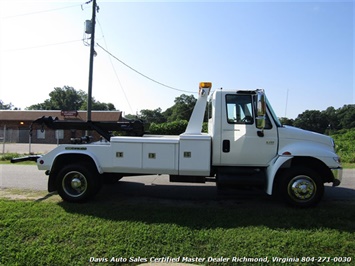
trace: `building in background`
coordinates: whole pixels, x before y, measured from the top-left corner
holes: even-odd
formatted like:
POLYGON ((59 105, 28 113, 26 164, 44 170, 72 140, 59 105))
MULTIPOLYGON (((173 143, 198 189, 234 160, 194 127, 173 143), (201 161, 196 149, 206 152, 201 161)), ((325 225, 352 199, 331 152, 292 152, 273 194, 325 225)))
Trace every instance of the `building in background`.
MULTIPOLYGON (((85 130, 54 130, 38 125, 33 125, 32 135, 30 138, 30 127, 33 121, 44 116, 49 116, 56 117, 60 120, 77 120, 86 121, 86 111, 71 111, 49 110, 0 110, 0 141, 15 143, 40 143, 55 144, 70 143, 70 139, 85 136, 85 130)), ((92 121, 113 122, 123 122, 127 120, 122 117, 122 112, 118 111, 92 111, 92 121)), ((100 135, 93 131, 92 134, 94 140, 100 140, 100 135)))

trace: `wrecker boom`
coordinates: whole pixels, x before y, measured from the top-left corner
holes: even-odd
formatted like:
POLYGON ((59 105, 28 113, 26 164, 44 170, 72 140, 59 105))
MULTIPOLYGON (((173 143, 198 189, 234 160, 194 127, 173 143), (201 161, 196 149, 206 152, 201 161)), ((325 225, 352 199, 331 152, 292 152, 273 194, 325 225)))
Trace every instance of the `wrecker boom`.
POLYGON ((56 117, 54 118, 50 116, 44 116, 32 122, 30 129, 30 134, 33 126, 35 124, 41 125, 42 127, 46 126, 51 129, 55 130, 60 129, 66 129, 89 130, 93 130, 97 132, 108 141, 110 141, 112 131, 116 131, 125 132, 130 136, 143 136, 145 132, 144 129, 144 124, 142 120, 136 120, 125 122, 110 122, 88 121, 64 121, 60 120, 56 117))

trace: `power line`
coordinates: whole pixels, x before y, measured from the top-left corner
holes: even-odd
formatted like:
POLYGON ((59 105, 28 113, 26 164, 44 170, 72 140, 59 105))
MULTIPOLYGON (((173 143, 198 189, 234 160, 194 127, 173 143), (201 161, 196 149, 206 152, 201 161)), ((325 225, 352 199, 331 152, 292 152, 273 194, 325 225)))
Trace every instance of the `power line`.
POLYGON ((51 9, 46 10, 38 11, 27 13, 20 14, 7 16, 3 17, 0 18, 2 19, 9 19, 19 17, 34 15, 38 14, 43 13, 51 12, 60 10, 65 9, 81 6, 83 5, 81 4, 77 4, 75 5, 74 5, 63 7, 51 9))
POLYGON ((35 46, 29 47, 20 48, 5 50, 7 52, 11 52, 18 51, 22 50, 35 49, 51 46, 61 45, 70 43, 82 41, 82 39, 78 40, 76 40, 61 42, 49 44, 35 46))
POLYGON ((149 77, 135 69, 127 64, 121 60, 119 59, 111 53, 104 48, 98 43, 97 44, 99 48, 100 46, 100 48, 111 56, 125 66, 138 74, 153 82, 170 89, 182 92, 191 93, 197 93, 191 91, 183 90, 167 85, 158 81, 154 79, 149 77))
MULTIPOLYGON (((133 110, 131 106, 127 96, 121 82, 115 69, 110 55, 109 58, 109 59, 113 70, 117 80, 120 86, 127 103, 131 111, 132 114, 133 112, 133 110)), ((97 21, 99 25, 102 35, 106 49, 108 49, 107 46, 108 48, 107 44, 102 27, 100 22, 98 18, 97 21)))

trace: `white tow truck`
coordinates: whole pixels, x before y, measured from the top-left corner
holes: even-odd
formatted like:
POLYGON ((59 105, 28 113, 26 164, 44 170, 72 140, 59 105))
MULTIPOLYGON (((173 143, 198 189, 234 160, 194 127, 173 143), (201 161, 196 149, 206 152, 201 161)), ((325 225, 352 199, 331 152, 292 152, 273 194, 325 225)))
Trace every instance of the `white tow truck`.
POLYGON ((285 202, 298 207, 308 207, 317 204, 322 198, 324 191, 324 183, 332 182, 335 187, 341 183, 342 169, 339 156, 335 152, 335 144, 331 137, 287 126, 283 126, 275 114, 265 95, 264 90, 215 90, 211 96, 212 108, 208 126, 208 133, 201 133, 204 115, 209 94, 212 84, 208 82, 201 82, 199 88, 199 96, 185 132, 178 136, 160 136, 154 135, 132 136, 112 136, 109 140, 84 144, 70 144, 60 145, 45 155, 35 157, 39 170, 45 170, 49 176, 48 187, 49 192, 57 191, 63 200, 71 202, 85 202, 97 194, 105 178, 117 181, 124 176, 169 174, 171 182, 195 182, 216 181, 217 188, 232 187, 258 187, 264 189, 267 194, 280 196, 285 202))

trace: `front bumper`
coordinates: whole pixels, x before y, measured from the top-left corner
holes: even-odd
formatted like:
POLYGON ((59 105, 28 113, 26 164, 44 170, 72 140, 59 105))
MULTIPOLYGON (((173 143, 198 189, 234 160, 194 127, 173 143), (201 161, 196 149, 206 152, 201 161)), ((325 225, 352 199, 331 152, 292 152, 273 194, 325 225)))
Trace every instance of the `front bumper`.
POLYGON ((333 186, 339 186, 342 180, 343 170, 341 167, 336 168, 330 169, 332 172, 334 178, 333 181, 333 186))

